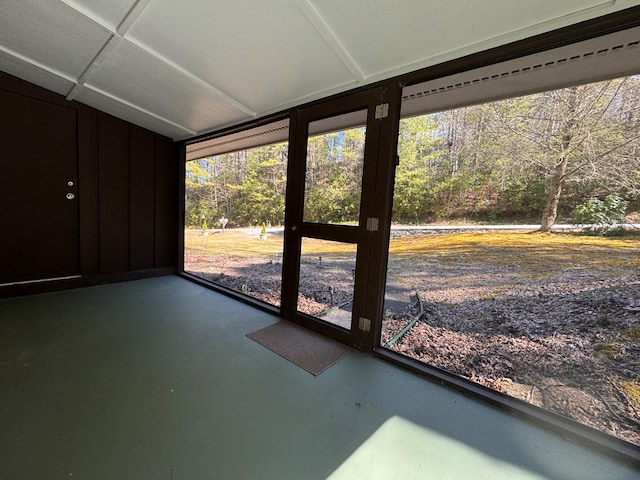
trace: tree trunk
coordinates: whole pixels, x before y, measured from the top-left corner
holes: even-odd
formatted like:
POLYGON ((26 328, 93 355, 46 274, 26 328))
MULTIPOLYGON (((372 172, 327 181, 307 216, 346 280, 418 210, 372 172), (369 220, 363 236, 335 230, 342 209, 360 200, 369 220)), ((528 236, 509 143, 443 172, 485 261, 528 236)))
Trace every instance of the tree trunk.
POLYGON ((557 217, 557 210, 563 187, 567 166, 567 155, 563 155, 550 180, 550 186, 544 210, 543 211, 541 221, 540 232, 547 232, 551 231, 557 217))
POLYGON ((569 108, 567 114, 568 117, 564 126, 560 150, 560 160, 556 165, 553 173, 550 179, 549 191, 544 209, 542 214, 540 232, 547 232, 551 231, 557 217, 558 206, 561 196, 565 180, 568 165, 569 149, 573 136, 573 129, 576 123, 577 97, 577 87, 570 87, 568 90, 568 96, 567 103, 569 108))

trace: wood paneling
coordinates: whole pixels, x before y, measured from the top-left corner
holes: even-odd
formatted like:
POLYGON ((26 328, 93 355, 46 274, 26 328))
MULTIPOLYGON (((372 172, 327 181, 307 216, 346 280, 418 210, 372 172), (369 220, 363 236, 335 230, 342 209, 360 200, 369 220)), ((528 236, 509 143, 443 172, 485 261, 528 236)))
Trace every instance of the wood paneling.
POLYGON ((100 257, 101 273, 115 273, 129 270, 129 219, 130 215, 129 174, 129 125, 107 114, 98 114, 98 144, 99 190, 100 237, 100 257))
POLYGON ((78 138, 79 182, 78 186, 79 192, 80 224, 80 258, 81 272, 82 276, 98 275, 100 271, 100 235, 99 212, 99 191, 97 187, 99 183, 98 160, 98 144, 97 111, 89 108, 79 108, 78 113, 78 138))
POLYGON ((154 267, 155 218, 155 136, 152 132, 133 125, 130 129, 129 160, 129 167, 130 177, 129 181, 130 195, 130 256, 129 269, 134 270, 150 269, 154 267))
POLYGON ((156 135, 156 171, 155 200, 156 204, 155 213, 155 266, 157 268, 177 266, 178 224, 178 182, 177 149, 174 143, 165 137, 156 135))
POLYGON ((0 297, 66 288, 154 275, 163 275, 177 270, 178 184, 177 149, 170 139, 131 124, 18 79, 2 73, 0 77, 0 110, 5 123, 0 136, 0 165, 3 169, 0 178, 0 191, 5 192, 0 209, 0 218, 3 222, 0 250, 6 252, 1 265, 6 283, 45 278, 55 275, 80 273, 83 277, 76 280, 0 287, 0 297), (68 181, 73 179, 77 196, 73 217, 76 223, 75 233, 62 235, 64 242, 50 242, 44 246, 52 247, 42 259, 32 252, 44 252, 42 236, 31 234, 20 242, 7 234, 9 216, 30 228, 35 225, 49 238, 61 225, 58 215, 71 205, 65 198, 63 203, 39 198, 44 188, 57 181, 64 176, 61 193, 64 200, 68 181), (3 241, 22 247, 19 265, 3 241), (32 159, 46 159, 45 164, 53 167, 46 174, 32 159), (64 270, 48 268, 60 260, 74 267, 64 270), (62 168, 65 160, 72 160, 73 167, 69 173, 62 168), (29 205, 26 200, 34 198, 39 206, 29 205), (10 262, 16 263, 12 272, 7 267, 10 262))

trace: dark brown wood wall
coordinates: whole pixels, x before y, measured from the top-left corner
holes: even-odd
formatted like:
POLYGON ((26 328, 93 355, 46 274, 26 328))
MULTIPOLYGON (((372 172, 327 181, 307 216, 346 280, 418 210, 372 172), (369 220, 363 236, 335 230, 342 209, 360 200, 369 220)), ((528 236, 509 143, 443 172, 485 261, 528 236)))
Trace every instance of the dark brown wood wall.
MULTIPOLYGON (((178 203, 178 158, 176 144, 170 139, 77 102, 69 102, 63 97, 6 74, 0 72, 0 90, 22 97, 35 116, 48 104, 54 104, 77 110, 77 130, 79 222, 79 249, 78 254, 81 278, 35 285, 16 285, 0 286, 0 297, 8 296, 172 273, 177 271, 178 203)), ((0 134, 0 152, 8 152, 16 139, 0 134)), ((9 249, 13 240, 7 231, 0 234, 0 248, 9 249)), ((1 188, 12 189, 16 179, 0 178, 1 188)), ((28 257, 25 264, 29 271, 38 271, 38 265, 29 265, 28 257)), ((29 138, 33 134, 26 128, 18 134, 29 138)), ((17 161, 0 154, 0 161, 17 161)), ((15 206, 0 205, 0 210, 15 206)), ((45 141, 36 137, 31 142, 45 141)), ((36 272, 34 279, 41 277, 36 272)))

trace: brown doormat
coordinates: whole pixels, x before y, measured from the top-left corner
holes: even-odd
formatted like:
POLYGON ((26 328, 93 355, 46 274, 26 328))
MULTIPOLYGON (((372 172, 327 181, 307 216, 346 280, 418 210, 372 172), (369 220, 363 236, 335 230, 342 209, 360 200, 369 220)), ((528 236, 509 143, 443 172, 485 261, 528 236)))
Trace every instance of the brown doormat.
POLYGON ((246 336, 314 375, 318 375, 350 352, 351 348, 308 330, 286 321, 279 322, 246 335, 246 336))

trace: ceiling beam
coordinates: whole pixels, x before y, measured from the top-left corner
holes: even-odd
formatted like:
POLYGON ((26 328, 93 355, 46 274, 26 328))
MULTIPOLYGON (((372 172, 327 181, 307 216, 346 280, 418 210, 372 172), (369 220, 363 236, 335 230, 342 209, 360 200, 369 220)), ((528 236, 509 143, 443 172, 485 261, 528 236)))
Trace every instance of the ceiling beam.
POLYGON ((296 4, 322 37, 327 44, 347 68, 359 83, 364 82, 367 78, 363 71, 334 32, 313 5, 310 0, 295 0, 296 4))

